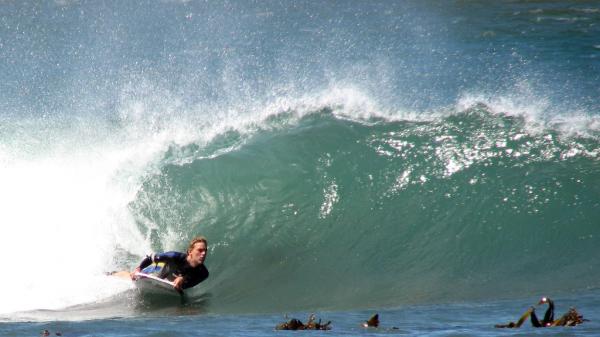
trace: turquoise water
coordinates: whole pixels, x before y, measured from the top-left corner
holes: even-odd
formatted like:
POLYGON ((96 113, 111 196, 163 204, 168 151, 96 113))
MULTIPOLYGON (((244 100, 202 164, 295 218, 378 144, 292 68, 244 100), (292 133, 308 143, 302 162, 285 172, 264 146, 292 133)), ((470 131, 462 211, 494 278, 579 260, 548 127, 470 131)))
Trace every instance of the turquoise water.
POLYGON ((0 334, 19 335, 59 330, 72 336, 219 335, 269 335, 287 313, 303 320, 312 312, 333 323, 335 334, 487 335, 540 333, 532 329, 498 332, 492 325, 513 320, 543 295, 557 299, 557 316, 573 305, 592 321, 574 329, 553 329, 553 334, 588 334, 595 326, 598 279, 600 195, 600 60, 600 7, 595 1, 475 2, 448 1, 362 2, 208 2, 164 0, 131 3, 72 1, 2 3, 0 110, 0 194, 2 231, 0 253, 28 261, 13 268, 23 281, 6 285, 0 309, 0 334), (150 302, 136 295, 130 282, 105 277, 103 272, 132 268, 150 251, 185 250, 187 241, 199 233, 209 237, 209 279, 193 290, 187 303, 150 302), (400 328, 365 332, 357 326, 374 312, 382 313, 382 326, 400 328), (61 278, 65 267, 77 272, 61 278))

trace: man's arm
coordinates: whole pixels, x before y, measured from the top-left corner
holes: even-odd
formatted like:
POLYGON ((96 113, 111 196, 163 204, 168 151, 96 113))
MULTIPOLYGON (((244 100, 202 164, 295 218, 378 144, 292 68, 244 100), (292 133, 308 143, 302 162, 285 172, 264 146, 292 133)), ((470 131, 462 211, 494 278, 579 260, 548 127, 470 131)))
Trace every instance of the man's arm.
POLYGON ((150 255, 147 255, 140 263, 130 274, 131 279, 134 280, 136 279, 136 275, 134 274, 138 273, 144 268, 148 266, 153 262, 153 258, 154 254, 150 255))
POLYGON ((162 253, 147 255, 144 260, 141 261, 138 267, 137 266, 131 274, 131 278, 135 280, 135 273, 139 272, 148 266, 152 263, 166 262, 167 263, 174 262, 176 263, 181 260, 185 258, 185 254, 178 252, 171 251, 162 253))
POLYGON ((158 262, 158 260, 162 254, 152 254, 150 255, 146 255, 146 256, 138 266, 132 271, 130 275, 132 280, 135 280, 136 277, 135 274, 140 272, 145 268, 149 266, 153 262, 158 262))

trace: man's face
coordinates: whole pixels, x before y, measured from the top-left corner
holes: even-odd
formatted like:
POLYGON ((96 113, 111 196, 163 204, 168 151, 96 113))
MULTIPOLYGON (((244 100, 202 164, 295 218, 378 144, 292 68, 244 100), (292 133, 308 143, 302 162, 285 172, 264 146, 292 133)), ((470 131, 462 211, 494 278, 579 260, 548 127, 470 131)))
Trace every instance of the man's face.
POLYGON ((207 252, 207 248, 205 243, 203 242, 198 242, 193 245, 192 249, 188 252, 188 261, 192 267, 195 267, 203 263, 205 259, 207 252))

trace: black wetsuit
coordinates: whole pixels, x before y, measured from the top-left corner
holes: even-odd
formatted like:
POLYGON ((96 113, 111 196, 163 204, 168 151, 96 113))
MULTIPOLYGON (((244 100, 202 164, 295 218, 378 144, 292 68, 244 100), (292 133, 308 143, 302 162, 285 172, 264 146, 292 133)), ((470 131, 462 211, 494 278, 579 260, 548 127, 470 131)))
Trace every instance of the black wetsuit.
POLYGON ((154 263, 158 264, 162 262, 165 266, 157 270, 158 274, 157 276, 161 278, 165 278, 172 281, 175 277, 179 276, 183 277, 182 289, 190 288, 205 280, 210 275, 204 264, 202 264, 194 268, 187 261, 186 254, 179 252, 166 252, 148 256, 140 263, 139 268, 142 270, 154 263))

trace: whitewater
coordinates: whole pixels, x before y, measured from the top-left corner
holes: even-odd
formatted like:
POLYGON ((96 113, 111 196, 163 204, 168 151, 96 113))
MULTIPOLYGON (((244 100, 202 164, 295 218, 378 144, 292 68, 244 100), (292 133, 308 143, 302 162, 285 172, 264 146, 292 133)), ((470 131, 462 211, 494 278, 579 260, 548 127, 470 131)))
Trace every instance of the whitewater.
POLYGON ((83 1, 1 3, 0 68, 5 78, 0 85, 0 255, 7 257, 0 314, 0 335, 17 336, 49 328, 80 336, 120 336, 125 328, 135 335, 170 335, 157 316, 176 323, 179 335, 194 335, 201 326, 208 335, 269 335, 287 313, 304 319, 313 311, 334 322, 333 334, 362 335, 358 324, 377 311, 399 330, 372 332, 426 335, 495 335, 494 324, 514 320, 543 295, 557 299, 557 317, 573 305, 592 321, 568 332, 586 334, 597 329, 599 272, 600 161, 599 40, 600 7, 593 2, 474 3, 417 1, 360 3, 162 1, 95 3, 83 1), (189 240, 200 233, 209 239, 209 279, 193 289, 189 303, 143 303, 130 282, 106 277, 105 272, 132 269, 147 253, 185 249, 189 240))

